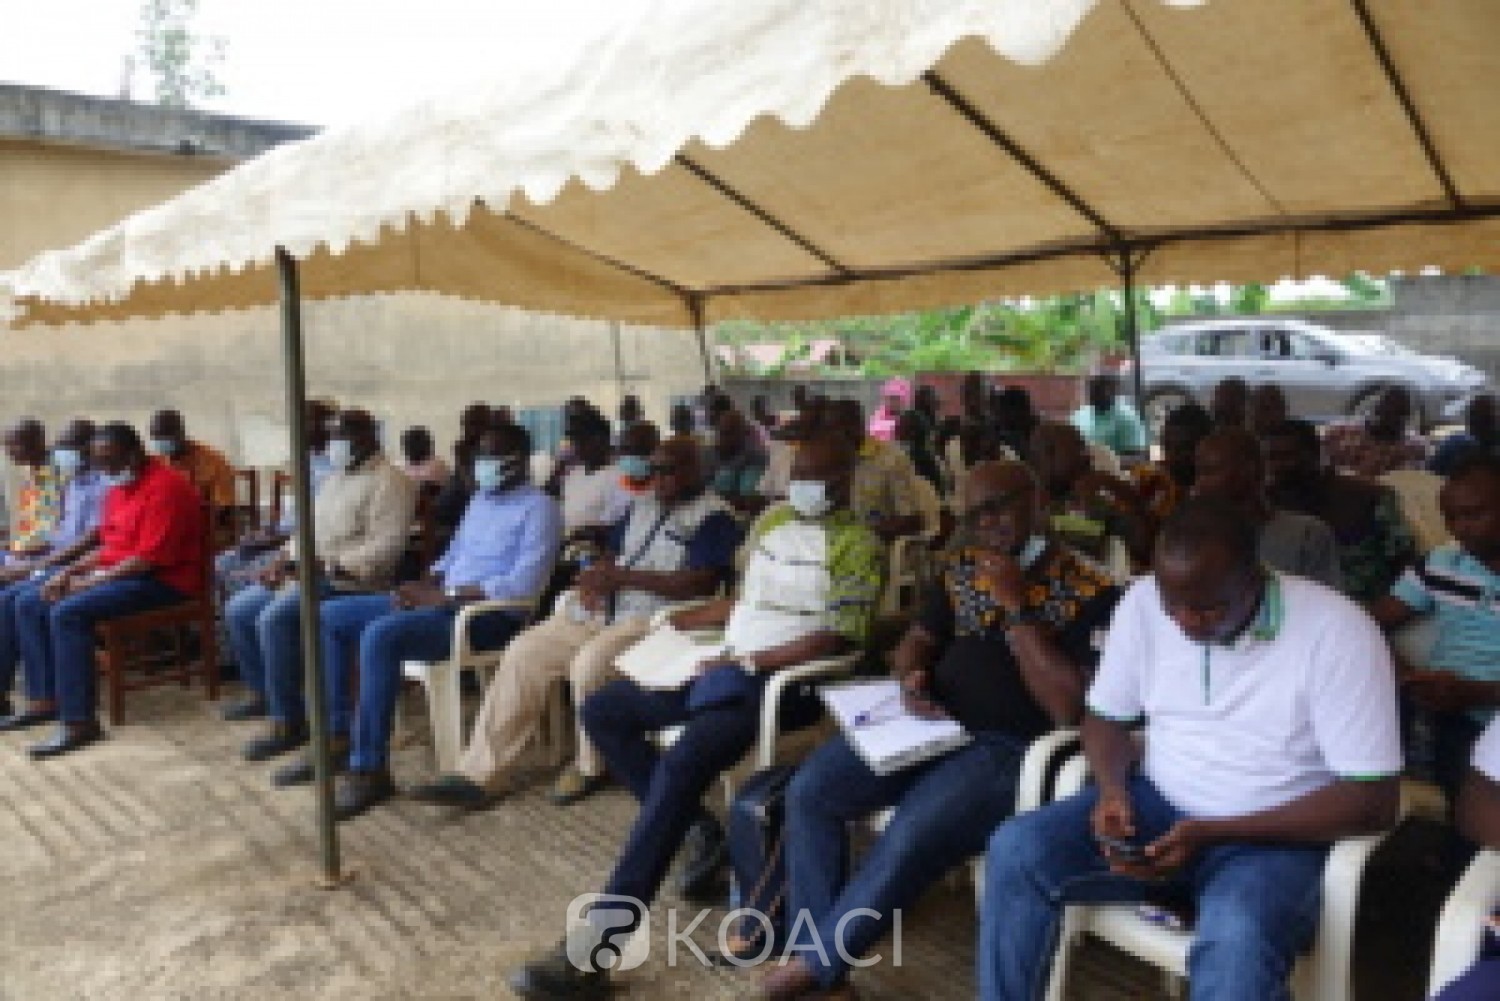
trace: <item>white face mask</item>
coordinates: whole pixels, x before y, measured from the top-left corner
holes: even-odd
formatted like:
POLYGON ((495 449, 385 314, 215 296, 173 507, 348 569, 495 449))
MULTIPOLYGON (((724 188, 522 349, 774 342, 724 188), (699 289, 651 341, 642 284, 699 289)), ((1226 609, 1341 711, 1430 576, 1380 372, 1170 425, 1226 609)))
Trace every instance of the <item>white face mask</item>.
POLYGON ((343 471, 349 468, 353 460, 353 448, 352 443, 349 439, 335 438, 330 440, 327 446, 326 455, 332 467, 336 470, 343 471))
POLYGON ((825 514, 832 508, 832 503, 827 494, 827 484, 816 480, 795 480, 790 482, 788 489, 788 502, 803 517, 816 518, 825 514))

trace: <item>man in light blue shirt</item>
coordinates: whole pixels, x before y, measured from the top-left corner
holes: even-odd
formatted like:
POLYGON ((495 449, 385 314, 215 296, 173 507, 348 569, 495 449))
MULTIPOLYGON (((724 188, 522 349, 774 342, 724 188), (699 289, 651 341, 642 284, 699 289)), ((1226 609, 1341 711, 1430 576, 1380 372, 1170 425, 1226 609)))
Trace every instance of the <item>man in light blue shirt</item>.
POLYGON ((1090 377, 1087 386, 1087 403, 1072 414, 1071 421, 1089 442, 1107 447, 1118 455, 1141 455, 1146 451, 1148 443, 1147 433, 1140 418, 1133 408, 1118 399, 1119 381, 1116 375, 1107 373, 1090 377))
POLYGON ((13 559, 0 570, 0 732, 21 729, 53 720, 56 716, 51 676, 40 668, 47 662, 44 654, 25 657, 25 688, 29 708, 13 715, 8 699, 22 652, 15 620, 16 600, 26 588, 39 589, 55 568, 72 561, 97 544, 96 533, 108 484, 100 472, 89 467, 89 446, 94 434, 94 424, 86 419, 75 419, 67 426, 53 448, 53 461, 64 480, 58 516, 43 552, 25 560, 13 559))
MULTIPOLYGON (((531 439, 523 427, 505 424, 485 432, 472 460, 476 490, 449 546, 423 581, 402 585, 391 594, 347 597, 330 601, 323 607, 321 628, 330 707, 330 732, 350 739, 349 772, 338 781, 335 798, 336 817, 346 820, 393 796, 395 789, 388 765, 389 740, 404 660, 436 661, 450 656, 454 620, 464 603, 486 600, 528 600, 542 590, 552 572, 562 537, 562 517, 556 501, 526 480, 531 439), (358 653, 359 691, 357 706, 349 707, 347 680, 356 648, 358 653)), ((494 649, 507 643, 524 626, 524 615, 500 610, 475 618, 470 639, 476 649, 494 649)))

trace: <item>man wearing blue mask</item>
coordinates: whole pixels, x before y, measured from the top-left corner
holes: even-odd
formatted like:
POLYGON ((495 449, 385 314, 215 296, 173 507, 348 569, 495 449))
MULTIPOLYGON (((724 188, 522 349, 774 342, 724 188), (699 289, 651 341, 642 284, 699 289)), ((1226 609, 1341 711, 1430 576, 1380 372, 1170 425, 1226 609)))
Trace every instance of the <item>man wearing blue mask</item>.
MULTIPOLYGON (((683 630, 724 628, 725 652, 702 663, 694 680, 674 690, 648 689, 629 679, 613 680, 582 705, 583 725, 611 771, 635 795, 641 807, 604 891, 606 900, 625 898, 649 908, 683 843, 692 845, 677 888, 684 897, 699 898, 713 887, 724 857, 722 833, 701 802, 719 773, 739 762, 757 739, 767 679, 779 670, 861 649, 865 645, 881 587, 886 554, 877 536, 847 507, 856 458, 852 441, 826 434, 805 442, 793 460, 788 505, 772 509, 759 520, 749 541, 750 556, 737 599, 721 599, 672 615, 673 626, 683 630), (678 740, 663 752, 650 739, 656 731, 680 725, 678 740)), ((569 957, 595 957, 618 930, 619 906, 600 906, 554 950, 524 966, 512 979, 512 989, 527 998, 575 998, 605 994, 609 971, 587 963, 577 966, 569 957)), ((783 717, 792 725, 816 717, 817 706, 796 698, 783 717)))
POLYGON ((63 482, 59 513, 42 549, 23 559, 12 559, 0 571, 0 706, 5 707, 5 715, 0 720, 0 732, 21 729, 56 719, 55 694, 50 673, 44 670, 47 656, 36 650, 25 658, 25 686, 28 708, 12 715, 3 693, 10 693, 21 651, 15 611, 23 593, 30 591, 32 602, 57 568, 73 562, 98 544, 98 528, 104 496, 109 487, 103 475, 88 462, 95 425, 86 419, 76 419, 67 426, 52 450, 52 462, 63 482))
POLYGON ((818 935, 789 943, 793 958, 775 967, 763 984, 762 996, 786 999, 826 996, 890 929, 895 914, 913 905, 944 873, 982 851, 993 829, 1013 811, 1022 760, 1029 742, 1058 726, 1074 725, 1081 715, 1084 689, 1098 657, 1095 639, 1106 627, 1120 593, 1108 577, 1048 537, 1039 481, 1029 467, 1017 462, 982 462, 972 466, 958 533, 920 612, 890 658, 909 710, 917 716, 954 718, 970 734, 970 742, 946 754, 887 774, 876 774, 842 733, 818 748, 802 765, 786 790, 784 844, 789 895, 787 914, 810 921, 818 935), (848 825, 888 807, 895 807, 892 821, 851 874, 848 825))
MULTIPOLYGON (((375 422, 368 412, 353 409, 343 411, 331 427, 326 453, 332 469, 319 488, 314 507, 313 533, 319 562, 319 594, 324 600, 339 594, 384 591, 392 584, 396 567, 406 545, 415 510, 415 484, 382 455, 375 422)), ((269 730, 246 745, 243 756, 250 761, 267 760, 300 747, 309 737, 303 694, 300 595, 294 578, 298 555, 295 537, 284 544, 277 559, 262 572, 260 582, 239 592, 227 603, 225 616, 234 656, 252 703, 232 718, 270 717, 269 730)), ((311 781, 311 763, 298 761, 276 772, 272 781, 281 787, 311 781)), ((336 756, 346 750, 335 743, 336 756)))
MULTIPOLYGON (((335 794, 335 815, 342 821, 390 798, 396 792, 389 768, 389 740, 405 660, 436 661, 450 656, 454 620, 465 603, 486 600, 526 600, 536 595, 548 581, 562 538, 562 522, 557 502, 529 482, 530 436, 523 427, 511 425, 486 430, 477 446, 472 466, 476 490, 447 550, 422 581, 402 585, 389 594, 348 597, 329 602, 322 615, 322 638, 330 697, 330 733, 350 747, 348 775, 340 777, 335 794), (347 681, 358 653, 359 701, 351 708, 347 681)), ((477 650, 504 646, 521 628, 524 616, 510 611, 496 611, 475 618, 469 639, 477 650)))
POLYGON ((150 421, 148 447, 150 451, 186 477, 193 486, 222 513, 232 510, 237 501, 234 469, 221 452, 188 436, 181 413, 171 408, 155 413, 150 421))
MULTIPOLYGON (((456 773, 413 791, 416 799, 468 808, 482 807, 512 789, 514 765, 542 725, 552 684, 561 678, 569 681, 575 706, 616 675, 613 664, 618 655, 645 635, 650 617, 669 603, 709 597, 732 576, 734 555, 743 534, 724 500, 705 490, 697 445, 676 439, 659 445, 646 464, 651 491, 635 499, 628 514, 615 526, 603 557, 579 574, 576 601, 560 605, 550 617, 522 633, 510 645, 490 685, 456 773)), ((550 797, 561 806, 585 798, 604 783, 604 767, 595 748, 580 731, 577 761, 559 776, 550 797)), ((637 424, 626 434, 628 438, 645 425, 637 424)))

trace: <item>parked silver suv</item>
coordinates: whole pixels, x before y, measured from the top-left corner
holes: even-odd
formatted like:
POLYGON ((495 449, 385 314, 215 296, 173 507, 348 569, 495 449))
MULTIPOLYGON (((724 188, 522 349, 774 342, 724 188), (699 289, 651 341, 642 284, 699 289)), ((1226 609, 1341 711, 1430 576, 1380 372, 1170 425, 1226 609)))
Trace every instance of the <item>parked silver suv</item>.
POLYGON ((1340 332, 1298 319, 1263 316, 1199 321, 1169 327, 1143 339, 1141 350, 1146 419, 1155 430, 1168 411, 1191 399, 1206 406, 1219 380, 1238 375, 1252 386, 1273 381, 1284 389, 1292 414, 1319 421, 1363 413, 1385 388, 1398 385, 1410 389, 1422 427, 1460 418, 1464 406, 1486 383, 1485 373, 1455 359, 1417 354, 1380 333, 1340 332))

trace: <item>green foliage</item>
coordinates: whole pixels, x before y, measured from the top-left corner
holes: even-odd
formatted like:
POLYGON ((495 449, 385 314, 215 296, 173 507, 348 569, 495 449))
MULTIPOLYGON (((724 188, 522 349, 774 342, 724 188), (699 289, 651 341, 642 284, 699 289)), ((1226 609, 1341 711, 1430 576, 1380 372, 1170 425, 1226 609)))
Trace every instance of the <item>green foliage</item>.
POLYGON ((137 34, 138 50, 145 67, 153 77, 156 103, 169 107, 188 107, 197 101, 222 96, 226 91, 215 70, 223 61, 227 43, 223 37, 204 37, 194 30, 192 23, 198 11, 198 0, 145 0, 141 9, 141 19, 137 34))

